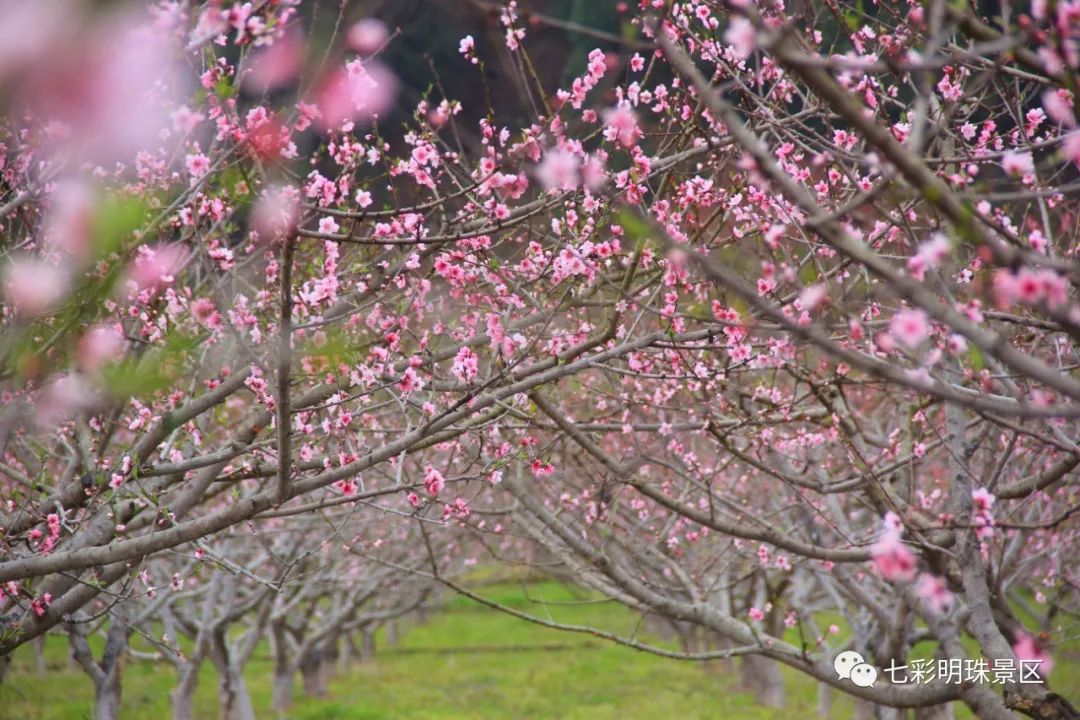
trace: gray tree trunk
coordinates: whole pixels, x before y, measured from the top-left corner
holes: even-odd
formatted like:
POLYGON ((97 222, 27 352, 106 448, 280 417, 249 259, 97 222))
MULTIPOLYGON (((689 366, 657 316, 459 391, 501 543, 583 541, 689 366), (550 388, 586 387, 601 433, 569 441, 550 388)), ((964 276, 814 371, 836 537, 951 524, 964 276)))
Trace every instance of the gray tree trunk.
POLYGON ((782 675, 778 663, 770 658, 754 655, 747 655, 742 658, 742 679, 744 686, 753 692, 758 703, 768 708, 783 708, 786 703, 786 691, 782 675))
POLYGON ((242 674, 235 666, 230 665, 223 669, 219 667, 219 708, 221 720, 256 720, 249 692, 242 674))
POLYGON ((376 651, 376 628, 373 626, 366 626, 362 629, 361 644, 361 661, 367 662, 374 659, 376 651))
POLYGON ((33 640, 33 647, 35 662, 35 671, 38 677, 46 676, 48 670, 45 655, 45 644, 46 634, 41 634, 33 640))
POLYGON ((353 642, 347 634, 342 640, 341 645, 341 650, 338 659, 338 669, 339 673, 346 673, 351 666, 354 659, 353 652, 353 642))
POLYGON ((322 698, 326 696, 325 678, 322 669, 322 655, 321 648, 316 647, 311 649, 302 656, 299 666, 304 694, 309 697, 322 698))
POLYGON ((953 713, 952 704, 943 704, 934 706, 919 708, 915 709, 915 720, 953 720, 953 713))
POLYGON ((853 720, 876 720, 876 704, 860 698, 854 698, 854 708, 852 716, 853 720))
POLYGON ((820 682, 818 686, 817 704, 818 714, 821 718, 830 718, 831 714, 832 698, 832 687, 826 683, 820 682))
POLYGON ((290 661, 285 625, 283 618, 277 618, 270 623, 270 637, 274 655, 274 665, 272 677, 272 709, 280 718, 284 718, 287 712, 292 706, 294 699, 294 685, 295 671, 290 661))
POLYGON ((94 720, 118 720, 119 716, 121 700, 121 681, 119 664, 115 664, 110 671, 106 672, 101 680, 95 683, 94 720))
POLYGON ((219 720, 256 720, 250 696, 241 669, 232 657, 224 635, 224 628, 218 628, 214 634, 210 656, 216 668, 218 675, 219 720))
POLYGON ((95 660, 87 639, 85 626, 74 624, 69 626, 71 656, 91 678, 95 691, 93 716, 95 720, 117 720, 119 716, 121 697, 122 657, 127 649, 131 631, 122 608, 116 608, 106 635, 105 647, 100 661, 95 660))
POLYGON ((281 672, 276 667, 272 677, 272 710, 280 717, 285 717, 288 711, 292 707, 294 700, 294 674, 289 667, 281 672))
POLYGON ((199 665, 191 662, 184 664, 179 671, 177 684, 170 693, 173 720, 194 720, 194 696, 197 685, 199 665))

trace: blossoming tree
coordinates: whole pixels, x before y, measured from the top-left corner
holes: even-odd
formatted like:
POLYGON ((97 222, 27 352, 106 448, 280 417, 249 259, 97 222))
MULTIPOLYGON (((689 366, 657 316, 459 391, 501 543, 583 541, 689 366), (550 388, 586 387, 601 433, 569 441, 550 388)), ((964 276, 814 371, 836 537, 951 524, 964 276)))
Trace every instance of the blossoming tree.
MULTIPOLYGON (((485 549, 500 560, 542 547, 577 581, 637 610, 709 632, 707 643, 682 651, 577 627, 644 650, 684 658, 743 657, 777 704, 776 663, 782 663, 893 717, 909 707, 930 718, 959 700, 983 718, 1078 718, 1075 708, 1048 684, 1055 642, 1075 628, 1080 395, 1076 185, 1080 4, 844 3, 644 0, 616 5, 626 32, 614 35, 506 5, 495 7, 505 56, 532 117, 517 123, 439 93, 396 101, 395 73, 381 59, 395 32, 340 5, 332 38, 309 41, 310 17, 297 1, 164 2, 92 16, 78 3, 5 3, 0 73, 8 113, 3 136, 4 366, 1 654, 77 617, 103 594, 123 597, 140 571, 245 527, 255 544, 284 517, 346 552, 400 521, 402 554, 381 562, 470 593, 453 579, 464 558, 485 549), (941 661, 1041 662, 1036 681, 854 684, 836 674, 833 657, 852 647, 881 669, 907 664, 918 646, 941 661), (601 44, 566 88, 544 86, 530 57, 529 29, 549 23, 601 44), (341 528, 323 518, 373 504, 386 517, 341 528), (853 638, 843 646, 820 618, 843 615, 853 638)), ((485 82, 483 44, 465 36, 454 72, 485 82)), ((280 657, 290 676, 328 630, 319 628, 280 657)), ((286 559, 252 543, 244 556, 293 571, 286 559)), ((342 610, 358 598, 334 594, 342 610)))

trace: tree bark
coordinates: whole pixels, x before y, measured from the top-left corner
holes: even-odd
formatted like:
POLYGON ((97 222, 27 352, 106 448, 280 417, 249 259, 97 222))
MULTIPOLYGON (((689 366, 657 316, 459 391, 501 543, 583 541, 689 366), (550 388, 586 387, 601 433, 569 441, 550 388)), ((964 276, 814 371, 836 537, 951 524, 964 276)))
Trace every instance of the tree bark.
POLYGON ((221 720, 256 720, 249 692, 242 674, 236 667, 230 665, 223 669, 219 668, 219 704, 221 720))
POLYGON ((786 691, 778 663, 770 658, 754 655, 747 655, 742 658, 742 672, 743 684, 749 689, 753 691, 758 703, 768 708, 783 708, 786 703, 786 691))
POLYGON ((47 665, 45 655, 45 643, 46 635, 42 634, 33 640, 33 646, 35 662, 35 673, 40 677, 47 675, 47 665))
POLYGON ((339 673, 346 673, 351 666, 354 659, 353 647, 353 643, 350 636, 342 637, 341 648, 338 659, 338 669, 339 673))
POLYGON ((953 720, 953 710, 951 704, 944 704, 915 709, 915 720, 953 720))
POLYGON ((372 626, 366 626, 362 629, 361 644, 361 662, 368 662, 374 659, 376 651, 376 628, 372 626))
POLYGON ((95 683, 94 720, 118 720, 119 716, 121 700, 121 681, 119 663, 109 671, 105 672, 101 680, 95 683))
POLYGON ((69 626, 71 656, 79 664, 92 680, 95 692, 93 716, 95 720, 117 720, 119 715, 122 691, 121 681, 122 675, 122 657, 127 649, 131 631, 122 609, 118 608, 114 612, 106 637, 105 647, 100 661, 96 661, 87 640, 85 626, 73 624, 69 626))
POLYGON ((314 647, 309 650, 302 656, 299 666, 302 679, 303 692, 307 697, 322 698, 326 696, 326 689, 323 674, 321 670, 322 660, 322 652, 320 648, 314 647))
POLYGON ((194 720, 194 694, 197 686, 199 665, 188 662, 179 671, 177 684, 170 693, 173 720, 194 720))
POLYGON ((818 715, 822 718, 828 718, 831 716, 832 696, 832 687, 825 682, 818 682, 818 688, 817 703, 818 715))
POLYGON ((290 661, 287 633, 284 617, 275 617, 270 624, 270 638, 274 656, 274 665, 272 677, 272 709, 280 718, 284 718, 287 712, 292 706, 294 698, 294 681, 295 671, 290 661))
POLYGON ((872 702, 856 697, 853 701, 854 708, 852 718, 854 720, 876 720, 876 704, 872 702))
POLYGON ((224 636, 224 628, 219 628, 214 634, 211 657, 218 673, 219 720, 256 720, 248 689, 241 670, 232 658, 224 636))
POLYGON ((272 679, 272 710, 280 717, 285 717, 288 711, 292 707, 294 699, 294 674, 289 667, 282 671, 275 667, 272 679))
POLYGON ((1039 698, 1026 697, 1016 693, 1012 693, 1007 690, 1005 696, 1006 706, 1013 710, 1017 710, 1037 720, 1080 720, 1080 713, 1064 698, 1052 692, 1046 692, 1039 698))

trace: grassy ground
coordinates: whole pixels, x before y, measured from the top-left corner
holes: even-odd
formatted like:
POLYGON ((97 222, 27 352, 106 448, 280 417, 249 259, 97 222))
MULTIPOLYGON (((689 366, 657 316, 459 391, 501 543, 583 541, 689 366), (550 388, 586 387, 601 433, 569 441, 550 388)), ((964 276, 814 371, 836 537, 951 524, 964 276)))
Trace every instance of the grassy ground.
MULTIPOLYGON (((704 665, 670 660, 527 623, 459 598, 424 625, 409 628, 396 649, 381 645, 376 661, 358 665, 331 683, 329 700, 300 699, 290 717, 299 720, 465 719, 510 718, 550 719, 721 718, 736 720, 815 717, 817 684, 785 669, 790 706, 779 712, 756 707, 752 696, 738 689, 737 670, 718 660, 704 665), (535 646, 531 649, 492 651, 492 646, 535 646)), ((65 639, 50 637, 46 652, 51 669, 44 678, 32 674, 32 653, 25 648, 16 655, 12 676, 0 689, 0 720, 72 720, 90 717, 92 687, 81 671, 67 669, 65 639)), ((484 589, 484 594, 538 615, 547 613, 560 622, 586 624, 631 633, 639 618, 616 604, 587 602, 554 583, 528 586, 505 585, 484 589)), ((147 662, 133 662, 125 669, 124 719, 168 718, 168 692, 175 680, 171 668, 147 662)), ((267 648, 261 646, 246 671, 258 716, 270 717, 270 662, 267 648)), ((204 667, 196 700, 199 718, 216 719, 215 679, 212 668, 204 667)), ((1058 663, 1064 666, 1053 677, 1057 689, 1069 696, 1072 688, 1080 688, 1080 670, 1076 663, 1058 663)), ((851 717, 851 702, 835 693, 834 718, 851 717)))

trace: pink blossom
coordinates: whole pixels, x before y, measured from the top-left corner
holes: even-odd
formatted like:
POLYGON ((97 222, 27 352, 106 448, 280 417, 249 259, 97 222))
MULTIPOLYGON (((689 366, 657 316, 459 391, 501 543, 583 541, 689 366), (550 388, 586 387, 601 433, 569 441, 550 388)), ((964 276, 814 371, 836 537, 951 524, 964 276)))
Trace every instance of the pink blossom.
POLYGON ((367 121, 384 114, 391 108, 397 92, 397 81, 394 75, 380 63, 357 61, 349 64, 347 69, 337 68, 323 80, 316 93, 316 102, 319 112, 319 120, 324 130, 339 130, 344 123, 358 120, 367 121))
POLYGON ((1015 273, 1005 269, 995 271, 994 280, 995 301, 999 307, 1006 308, 1016 303, 1027 305, 1034 305, 1044 302, 1053 309, 1066 303, 1068 299, 1068 282, 1064 277, 1049 269, 1035 271, 1025 267, 1015 273))
POLYGON ((390 35, 386 25, 379 20, 368 18, 355 23, 348 31, 347 42, 351 49, 362 55, 372 55, 382 48, 389 39, 390 35))
POLYGON ((616 141, 625 148, 630 148, 634 146, 642 135, 637 123, 636 114, 628 106, 618 106, 618 107, 606 110, 603 115, 605 126, 604 137, 610 141, 616 141))
POLYGON ((1059 125, 1063 125, 1067 127, 1075 127, 1077 123, 1076 118, 1072 112, 1072 99, 1068 91, 1059 89, 1055 91, 1049 91, 1042 93, 1042 106, 1053 121, 1059 125))
POLYGON ((53 598, 51 593, 46 592, 38 598, 36 598, 32 601, 31 606, 33 613, 38 617, 43 617, 47 612, 47 610, 51 603, 53 598))
POLYGON ((925 602, 928 609, 935 614, 940 614, 948 608, 952 601, 952 594, 948 589, 944 579, 928 573, 922 573, 919 577, 915 590, 917 595, 925 602))
POLYGON ((751 55, 756 46, 756 33, 753 25, 748 19, 741 17, 733 18, 724 34, 724 41, 732 46, 735 56, 741 59, 746 59, 751 55))
POLYGON ((49 210, 46 228, 46 238, 49 246, 68 253, 78 260, 85 260, 91 248, 91 235, 97 200, 94 190, 85 183, 77 181, 66 181, 58 184, 50 195, 51 206, 49 210))
POLYGON ((55 308, 66 295, 70 287, 70 281, 66 272, 61 268, 33 256, 18 256, 9 260, 3 272, 2 278, 5 301, 14 308, 19 315, 29 317, 36 316, 55 308))
POLYGON ((457 352, 452 368, 453 373, 461 382, 469 383, 475 378, 478 373, 478 357, 474 351, 466 345, 457 352))
POLYGON ((358 190, 355 196, 355 201, 360 208, 368 208, 372 203, 372 197, 370 192, 365 190, 358 190))
POLYGON ((961 355, 967 351, 968 347, 967 339, 963 335, 955 334, 951 334, 947 340, 947 347, 950 353, 954 355, 961 355))
POLYGON ((220 326, 221 318, 212 300, 208 298, 200 298, 191 303, 191 308, 192 316, 201 324, 209 328, 214 329, 220 326))
POLYGON ((760 609, 756 607, 750 607, 748 614, 752 621, 759 622, 763 621, 765 616, 764 612, 760 609))
POLYGON ((182 268, 186 253, 180 245, 160 245, 155 247, 147 246, 139 246, 138 255, 129 268, 128 273, 128 280, 139 290, 151 289, 157 290, 172 282, 175 278, 175 274, 182 268))
POLYGON ((258 92, 267 92, 286 86, 296 78, 301 69, 304 53, 304 39, 298 30, 288 31, 271 45, 259 48, 250 56, 249 69, 242 80, 245 88, 258 92))
POLYGON ((40 425, 51 426, 63 422, 75 414, 92 408, 99 399, 98 394, 80 374, 72 373, 52 378, 45 387, 35 407, 37 413, 36 420, 40 425))
POLYGON ((328 234, 335 233, 339 230, 339 226, 334 218, 330 216, 325 216, 319 220, 318 226, 319 228, 319 232, 328 234))
POLYGON ((890 334, 897 342, 909 349, 914 349, 927 339, 930 332, 930 328, 926 314, 920 310, 907 309, 896 313, 890 323, 890 334))
POLYGON ((1076 165, 1080 166, 1080 131, 1074 131, 1066 135, 1062 143, 1062 154, 1076 165))
POLYGON ((426 492, 433 497, 437 496, 441 492, 445 486, 445 478, 439 471, 430 465, 426 465, 425 470, 424 484, 426 492))
POLYGON ((259 198, 252 210, 251 221, 252 228, 258 233, 259 239, 267 242, 280 239, 294 229, 299 219, 299 201, 296 189, 291 187, 279 186, 269 188, 259 198))
POLYGON ((474 65, 479 62, 475 54, 475 42, 473 36, 467 35, 459 41, 459 52, 474 65))
POLYGON ((1002 156, 1002 166, 1006 173, 1014 177, 1022 177, 1030 174, 1034 172, 1033 156, 1029 152, 1009 151, 1002 156))
POLYGON ((202 153, 188 154, 184 162, 189 174, 193 180, 197 180, 203 177, 209 172, 210 166, 209 158, 202 153))
POLYGON ((885 520, 885 528, 881 537, 871 547, 872 561, 879 574, 886 580, 890 582, 910 582, 915 576, 917 563, 914 554, 901 542, 901 530, 891 520, 896 517, 891 518, 887 516, 885 520))
POLYGON ((828 296, 828 287, 823 283, 818 283, 802 290, 798 298, 802 311, 811 312, 817 308, 828 296))
POLYGON ((991 509, 996 499, 994 495, 985 488, 980 488, 972 491, 972 496, 973 506, 976 512, 986 512, 991 509))
POLYGON ((1039 675, 1044 678, 1048 676, 1054 666, 1054 660, 1051 654, 1044 648, 1030 634, 1018 630, 1012 650, 1018 660, 1026 661, 1036 665, 1039 675))
POLYGON ((96 372, 108 362, 117 358, 122 354, 124 347, 124 338, 116 325, 100 325, 90 329, 82 338, 79 343, 77 357, 80 368, 88 372, 96 372))
POLYGON ((949 255, 951 248, 948 238, 941 233, 934 233, 929 239, 920 245, 916 254, 908 261, 908 271, 917 279, 922 279, 926 270, 938 267, 949 255))
MULTIPOLYGON (((30 63, 19 77, 18 102, 47 119, 67 128, 67 149, 76 151, 83 159, 100 163, 129 162, 137 152, 161 145, 163 131, 170 127, 173 102, 184 96, 185 75, 178 62, 176 35, 167 28, 148 24, 138 12, 102 13, 97 21, 82 17, 72 3, 47 2, 30 5, 67 6, 65 21, 57 28, 47 12, 42 14, 43 27, 53 32, 38 50, 44 54, 30 63)), ((43 29, 12 26, 13 31, 35 37, 43 29)), ((11 25, 6 12, 4 26, 11 25)))
POLYGON ((551 149, 546 152, 542 161, 536 169, 536 178, 546 190, 572 190, 577 188, 581 182, 579 173, 581 162, 578 156, 568 151, 561 149, 551 149))

